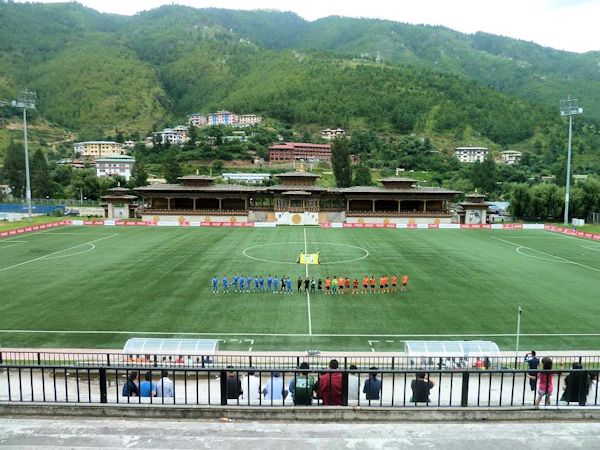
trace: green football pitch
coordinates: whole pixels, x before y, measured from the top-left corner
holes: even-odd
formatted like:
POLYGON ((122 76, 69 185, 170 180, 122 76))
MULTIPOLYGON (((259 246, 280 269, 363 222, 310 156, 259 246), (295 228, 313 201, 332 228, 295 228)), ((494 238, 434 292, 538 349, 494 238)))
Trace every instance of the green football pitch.
POLYGON ((0 345, 4 347, 47 347, 120 348, 129 337, 218 338, 222 350, 307 350, 400 351, 405 340, 436 340, 479 339, 495 341, 504 350, 514 349, 518 306, 522 306, 521 349, 600 349, 600 243, 543 231, 516 230, 326 229, 311 227, 243 228, 204 228, 67 226, 0 240, 0 345), (296 293, 297 277, 322 278, 341 275, 361 280, 365 275, 409 274, 408 292, 332 295, 296 293), (294 295, 266 293, 212 293, 211 277, 236 274, 291 276, 294 295), (296 262, 301 249, 320 253, 323 264, 303 266, 296 262))

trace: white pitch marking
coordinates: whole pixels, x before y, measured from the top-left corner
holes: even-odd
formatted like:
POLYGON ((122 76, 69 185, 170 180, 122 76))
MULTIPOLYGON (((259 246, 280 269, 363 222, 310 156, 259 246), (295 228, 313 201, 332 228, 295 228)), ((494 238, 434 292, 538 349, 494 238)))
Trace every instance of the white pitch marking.
POLYGON ((557 256, 549 253, 534 249, 530 247, 524 246, 499 238, 493 236, 490 238, 501 241, 518 247, 517 252, 521 254, 523 253, 518 252, 519 248, 526 248, 533 251, 537 252, 541 254, 555 258, 559 261, 556 262, 564 262, 576 265, 595 271, 600 272, 600 269, 589 266, 557 256))
POLYGON ((57 259, 62 258, 69 257, 81 254, 86 253, 95 249, 97 247, 93 244, 85 244, 90 246, 89 248, 78 252, 66 254, 67 255, 62 255, 47 257, 44 259, 57 259))
POLYGON ((584 248, 595 251, 600 251, 600 247, 596 248, 587 246, 581 246, 584 248))
MULTIPOLYGON (((309 290, 306 290, 307 301, 308 319, 308 323, 309 335, 312 335, 312 325, 311 312, 310 295, 309 290)), ((304 253, 307 254, 307 244, 306 229, 304 226, 303 230, 304 234, 304 253)), ((305 268, 306 278, 308 278, 308 265, 305 261, 305 268)))
POLYGON ((395 341, 393 340, 387 340, 384 342, 388 343, 392 343, 395 341))
POLYGON ((22 243, 26 243, 23 241, 16 241, 18 242, 14 242, 11 244, 6 246, 0 247, 0 249, 4 249, 12 247, 22 243))
MULTIPOLYGON (((147 335, 173 335, 206 336, 249 336, 272 337, 364 337, 380 338, 391 337, 397 338, 404 337, 412 338, 420 337, 514 337, 516 333, 480 334, 469 333, 461 334, 314 334, 310 335, 305 333, 223 333, 217 332, 213 333, 205 332, 166 332, 144 331, 132 331, 110 330, 105 331, 93 330, 88 331, 84 330, 33 330, 11 329, 0 329, 0 333, 53 334, 97 334, 104 335, 108 334, 147 335)), ((600 336, 600 333, 521 333, 520 336, 539 337, 593 337, 600 336)), ((218 340, 226 342, 226 340, 218 340)))
POLYGON ((118 233, 114 233, 105 237, 90 241, 85 243, 70 247, 66 249, 61 250, 29 260, 10 266, 0 269, 0 272, 7 270, 27 264, 33 262, 41 260, 66 251, 96 242, 113 237, 118 235, 118 233))

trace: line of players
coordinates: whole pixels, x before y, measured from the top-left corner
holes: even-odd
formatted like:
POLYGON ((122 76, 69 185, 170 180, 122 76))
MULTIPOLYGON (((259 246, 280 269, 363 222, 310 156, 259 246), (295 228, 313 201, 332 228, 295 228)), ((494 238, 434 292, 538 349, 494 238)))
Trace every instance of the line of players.
MULTIPOLYGON (((357 277, 352 281, 347 277, 339 277, 335 276, 324 279, 305 278, 299 277, 296 283, 297 292, 305 292, 331 294, 340 294, 349 293, 353 294, 366 293, 376 293, 397 292, 398 278, 395 274, 390 278, 386 275, 380 276, 378 290, 375 276, 365 276, 362 280, 362 290, 360 290, 360 284, 357 277)), ((280 280, 277 276, 251 276, 233 275, 230 285, 228 276, 224 275, 220 281, 216 275, 212 279, 212 293, 220 293, 219 286, 223 293, 234 292, 267 292, 289 294, 293 294, 293 278, 283 275, 280 280)), ((404 274, 401 279, 400 291, 407 291, 408 275, 404 274)))

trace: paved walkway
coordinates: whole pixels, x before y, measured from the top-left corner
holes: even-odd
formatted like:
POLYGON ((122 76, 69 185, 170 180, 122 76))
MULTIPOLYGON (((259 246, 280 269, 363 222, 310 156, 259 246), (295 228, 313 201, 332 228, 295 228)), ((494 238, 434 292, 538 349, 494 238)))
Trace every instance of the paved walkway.
POLYGON ((106 448, 195 449, 204 448, 246 450, 264 450, 351 449, 438 448, 443 449, 486 448, 513 450, 519 448, 550 450, 555 449, 597 449, 600 441, 600 423, 565 422, 553 423, 472 423, 450 424, 428 423, 384 424, 329 424, 286 423, 171 421, 152 419, 125 420, 71 418, 62 420, 34 418, 3 418, 0 422, 0 447, 19 449, 29 447, 53 449, 76 448, 106 448))

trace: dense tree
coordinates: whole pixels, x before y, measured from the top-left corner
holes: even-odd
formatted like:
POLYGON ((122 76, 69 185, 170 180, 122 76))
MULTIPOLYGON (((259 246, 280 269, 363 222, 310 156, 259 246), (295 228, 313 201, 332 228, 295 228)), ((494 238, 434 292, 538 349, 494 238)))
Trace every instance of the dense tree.
POLYGON ((331 150, 332 165, 337 187, 350 187, 352 184, 352 169, 348 142, 345 138, 342 138, 334 140, 331 150))
POLYGON ((177 157, 177 151, 173 149, 168 152, 163 165, 163 171, 164 177, 168 183, 176 183, 179 181, 176 179, 182 176, 182 169, 177 157))
POLYGON ((25 185, 25 167, 24 148, 22 144, 18 144, 13 141, 8 146, 3 168, 3 178, 10 187, 12 191, 12 195, 16 197, 24 197, 25 185))
POLYGON ((134 187, 143 186, 147 185, 148 174, 145 167, 144 157, 142 153, 138 152, 136 155, 136 159, 133 165, 131 173, 131 177, 129 183, 130 187, 134 187))
POLYGON ((355 168, 354 173, 353 185, 358 186, 369 186, 373 184, 371 173, 371 170, 365 165, 361 163, 355 168))
POLYGON ((496 191, 497 173, 497 168, 494 160, 491 156, 487 156, 483 162, 475 161, 472 166, 471 175, 471 180, 474 186, 479 189, 484 193, 491 194, 496 191))
POLYGON ((50 176, 50 172, 46 158, 41 149, 37 149, 34 154, 31 163, 31 184, 32 196, 35 198, 44 198, 53 194, 53 190, 52 181, 50 176))

